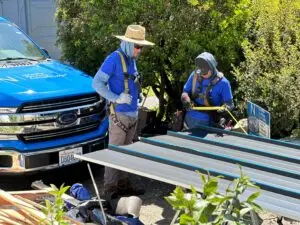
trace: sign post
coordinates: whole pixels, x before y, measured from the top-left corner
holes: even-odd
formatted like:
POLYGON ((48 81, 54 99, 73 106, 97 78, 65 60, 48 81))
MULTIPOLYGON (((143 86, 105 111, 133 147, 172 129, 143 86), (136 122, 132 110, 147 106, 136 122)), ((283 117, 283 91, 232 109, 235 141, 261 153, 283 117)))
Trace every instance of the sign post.
POLYGON ((249 101, 247 101, 247 105, 248 123, 248 133, 253 135, 265 137, 270 138, 270 113, 259 106, 249 101))

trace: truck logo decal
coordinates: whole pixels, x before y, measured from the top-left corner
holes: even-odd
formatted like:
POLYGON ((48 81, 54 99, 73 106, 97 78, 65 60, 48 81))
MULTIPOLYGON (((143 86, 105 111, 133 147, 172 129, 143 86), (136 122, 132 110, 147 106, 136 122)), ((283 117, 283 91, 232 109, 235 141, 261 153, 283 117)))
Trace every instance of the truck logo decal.
POLYGON ((78 117, 76 113, 74 112, 65 112, 67 113, 62 113, 58 116, 57 121, 59 124, 64 125, 68 125, 74 123, 76 121, 78 117))
POLYGON ((66 74, 48 74, 40 73, 37 73, 33 74, 27 74, 22 77, 24 77, 28 79, 38 79, 53 78, 65 77, 68 75, 66 74))
POLYGON ((55 78, 65 77, 68 75, 66 74, 46 74, 40 73, 36 73, 34 74, 27 74, 22 76, 18 76, 17 79, 13 77, 9 76, 1 78, 0 77, 0 81, 13 82, 19 82, 19 80, 27 80, 25 79, 33 80, 38 79, 55 78))

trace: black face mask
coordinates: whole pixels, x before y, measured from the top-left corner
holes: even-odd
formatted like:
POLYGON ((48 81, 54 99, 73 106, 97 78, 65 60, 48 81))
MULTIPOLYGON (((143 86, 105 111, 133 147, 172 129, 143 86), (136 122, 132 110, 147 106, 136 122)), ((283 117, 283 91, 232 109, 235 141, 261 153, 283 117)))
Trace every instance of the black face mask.
POLYGON ((195 62, 197 69, 196 68, 196 73, 200 75, 204 75, 208 73, 209 70, 211 70, 209 65, 207 61, 206 61, 202 58, 196 58, 195 62))

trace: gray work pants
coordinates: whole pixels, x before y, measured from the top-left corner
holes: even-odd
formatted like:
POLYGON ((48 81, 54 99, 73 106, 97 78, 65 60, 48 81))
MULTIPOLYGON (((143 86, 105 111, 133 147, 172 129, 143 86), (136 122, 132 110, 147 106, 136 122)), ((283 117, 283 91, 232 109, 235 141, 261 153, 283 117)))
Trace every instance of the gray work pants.
MULTIPOLYGON (((126 134, 117 124, 116 126, 112 120, 110 115, 109 119, 109 144, 117 145, 118 146, 131 144, 135 135, 137 126, 137 117, 130 117, 123 114, 117 113, 117 119, 124 124, 127 128, 131 127, 126 134), (135 125, 132 127, 130 126, 135 125)), ((104 187, 105 189, 114 188, 118 185, 118 182, 124 180, 128 179, 128 173, 126 172, 117 170, 109 167, 105 167, 104 180, 104 187)))

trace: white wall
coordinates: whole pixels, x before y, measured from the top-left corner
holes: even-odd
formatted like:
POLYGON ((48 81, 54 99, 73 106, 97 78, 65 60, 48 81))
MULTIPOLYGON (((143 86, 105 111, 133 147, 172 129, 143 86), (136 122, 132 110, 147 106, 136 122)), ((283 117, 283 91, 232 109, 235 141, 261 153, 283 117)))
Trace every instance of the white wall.
POLYGON ((0 0, 0 15, 7 18, 16 24, 25 32, 39 45, 47 50, 52 58, 59 59, 61 55, 60 49, 55 45, 57 37, 56 34, 55 11, 56 7, 56 0, 0 0))
POLYGON ((24 0, 0 0, 0 15, 9 19, 19 26, 22 30, 26 31, 27 27, 25 13, 25 4, 24 0))

